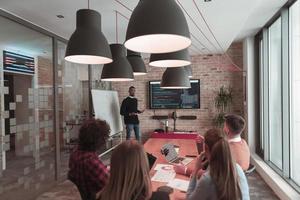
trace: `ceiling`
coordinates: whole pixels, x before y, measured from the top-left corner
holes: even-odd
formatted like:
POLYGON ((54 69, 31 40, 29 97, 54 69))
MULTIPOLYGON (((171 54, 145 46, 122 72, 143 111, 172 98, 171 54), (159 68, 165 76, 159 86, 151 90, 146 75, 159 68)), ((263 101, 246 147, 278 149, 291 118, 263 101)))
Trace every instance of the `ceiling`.
POLYGON ((0 49, 12 52, 34 57, 38 56, 42 56, 50 59, 52 56, 52 41, 51 37, 46 36, 40 33, 21 25, 17 23, 13 23, 9 20, 0 16, 0 49))
MULTIPOLYGON (((221 53, 227 50, 230 45, 233 41, 241 40, 250 35, 254 35, 280 8, 288 0, 213 0, 210 2, 204 2, 204 0, 176 0, 186 16, 190 29, 192 41, 192 45, 190 48, 190 54, 204 54, 221 53)), ((0 7, 31 22, 44 28, 64 38, 68 39, 75 28, 76 10, 83 8, 87 8, 87 0, 26 0, 22 1, 18 0, 0 0, 0 7), (62 19, 58 18, 57 15, 64 15, 62 19)), ((99 11, 102 16, 102 30, 110 43, 115 43, 117 39, 120 44, 124 42, 127 25, 132 11, 139 0, 90 0, 90 8, 99 11)))

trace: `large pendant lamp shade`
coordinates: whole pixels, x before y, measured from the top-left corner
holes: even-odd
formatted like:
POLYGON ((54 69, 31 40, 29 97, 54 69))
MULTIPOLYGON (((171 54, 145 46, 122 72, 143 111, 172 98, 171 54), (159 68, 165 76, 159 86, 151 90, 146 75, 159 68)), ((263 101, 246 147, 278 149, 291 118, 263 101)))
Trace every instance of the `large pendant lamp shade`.
POLYGON ((187 65, 189 66, 184 66, 185 69, 187 73, 189 78, 192 78, 193 74, 192 76, 192 69, 191 65, 187 65))
POLYGON ((163 53, 172 52, 184 49, 191 45, 190 33, 186 19, 181 9, 175 1, 176 0, 140 0, 138 4, 132 13, 127 29, 125 47, 133 51, 147 53, 163 53))
POLYGON ((148 74, 147 73, 146 67, 142 58, 140 54, 140 53, 127 50, 127 58, 130 63, 132 67, 133 73, 135 76, 142 75, 148 74))
POLYGON ((164 89, 186 89, 191 87, 187 72, 186 71, 184 67, 177 67, 175 68, 167 68, 163 74, 161 83, 160 87, 164 89))
POLYGON ((106 64, 104 65, 101 76, 101 80, 106 81, 130 81, 134 80, 132 68, 126 56, 126 51, 125 47, 121 44, 111 44, 110 47, 112 53, 113 61, 112 63, 106 64))
POLYGON ((76 63, 85 64, 104 64, 112 62, 112 57, 107 40, 106 39, 101 30, 101 15, 97 11, 89 9, 82 9, 77 11, 76 24, 76 30, 71 36, 68 43, 66 51, 65 60, 76 63))
POLYGON ((179 51, 169 53, 159 54, 151 54, 150 59, 150 63, 148 64, 154 67, 180 67, 184 66, 189 65, 191 64, 190 57, 188 51, 188 49, 184 49, 179 51))

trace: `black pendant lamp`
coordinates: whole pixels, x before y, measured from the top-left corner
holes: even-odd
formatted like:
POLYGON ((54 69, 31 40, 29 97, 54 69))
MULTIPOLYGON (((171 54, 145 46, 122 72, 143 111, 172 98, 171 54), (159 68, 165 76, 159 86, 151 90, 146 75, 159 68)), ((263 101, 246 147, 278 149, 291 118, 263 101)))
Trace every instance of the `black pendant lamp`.
POLYGON ((180 67, 188 65, 192 64, 191 63, 189 54, 188 49, 184 49, 179 51, 169 53, 159 54, 151 54, 150 59, 150 63, 148 64, 154 67, 180 67))
POLYGON ((191 45, 190 33, 186 19, 181 9, 177 3, 173 0, 140 0, 138 4, 132 13, 127 29, 125 47, 133 51, 147 53, 165 53, 177 51, 184 49, 191 45))
POLYGON ((130 51, 132 50, 127 50, 127 58, 130 63, 132 67, 133 73, 136 76, 148 74, 147 73, 146 67, 142 58, 140 54, 141 53, 130 51))
POLYGON ((192 69, 191 65, 187 65, 189 66, 184 66, 185 69, 187 73, 189 78, 192 78, 193 74, 192 76, 192 69))
POLYGON ((101 76, 101 80, 106 81, 133 81, 134 79, 132 68, 126 56, 126 51, 125 47, 121 44, 111 44, 110 47, 112 53, 113 61, 112 63, 106 64, 104 65, 101 76))
POLYGON ((163 74, 161 83, 160 87, 164 89, 186 89, 191 87, 189 77, 188 79, 188 75, 184 67, 176 67, 172 68, 167 68, 163 74))
POLYGON ((107 41, 101 30, 101 15, 97 11, 89 9, 81 9, 77 11, 76 18, 76 29, 69 39, 68 44, 66 49, 65 60, 76 63, 85 64, 104 64, 112 62, 112 57, 110 49, 107 41))

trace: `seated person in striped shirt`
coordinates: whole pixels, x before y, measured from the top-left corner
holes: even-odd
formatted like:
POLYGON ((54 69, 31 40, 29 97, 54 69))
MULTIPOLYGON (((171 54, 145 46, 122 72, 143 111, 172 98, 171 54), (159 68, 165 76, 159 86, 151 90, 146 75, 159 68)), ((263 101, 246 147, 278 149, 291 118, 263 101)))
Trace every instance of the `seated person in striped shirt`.
POLYGON ((108 137, 109 137, 110 129, 109 125, 104 121, 97 119, 90 119, 85 121, 80 129, 79 134, 79 144, 77 148, 71 153, 69 161, 69 166, 68 179, 70 180, 77 186, 83 200, 96 200, 96 193, 102 190, 102 189, 106 184, 108 180, 109 174, 108 170, 104 164, 99 160, 98 155, 96 151, 104 145, 108 137))
POLYGON ((247 143, 243 138, 242 140, 241 135, 245 127, 245 121, 241 116, 233 114, 225 115, 225 119, 223 131, 227 134, 230 147, 232 155, 235 160, 241 167, 245 172, 249 167, 250 161, 250 151, 247 143))

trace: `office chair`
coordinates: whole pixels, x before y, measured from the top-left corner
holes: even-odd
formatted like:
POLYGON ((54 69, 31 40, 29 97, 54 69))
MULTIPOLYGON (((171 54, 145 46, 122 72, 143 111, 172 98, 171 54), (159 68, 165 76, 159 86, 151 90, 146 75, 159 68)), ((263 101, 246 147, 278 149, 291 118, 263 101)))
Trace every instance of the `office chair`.
POLYGON ((87 193, 83 190, 82 189, 80 186, 75 183, 69 175, 68 176, 68 180, 69 180, 75 185, 76 185, 77 188, 80 194, 82 200, 96 200, 96 194, 87 193))

